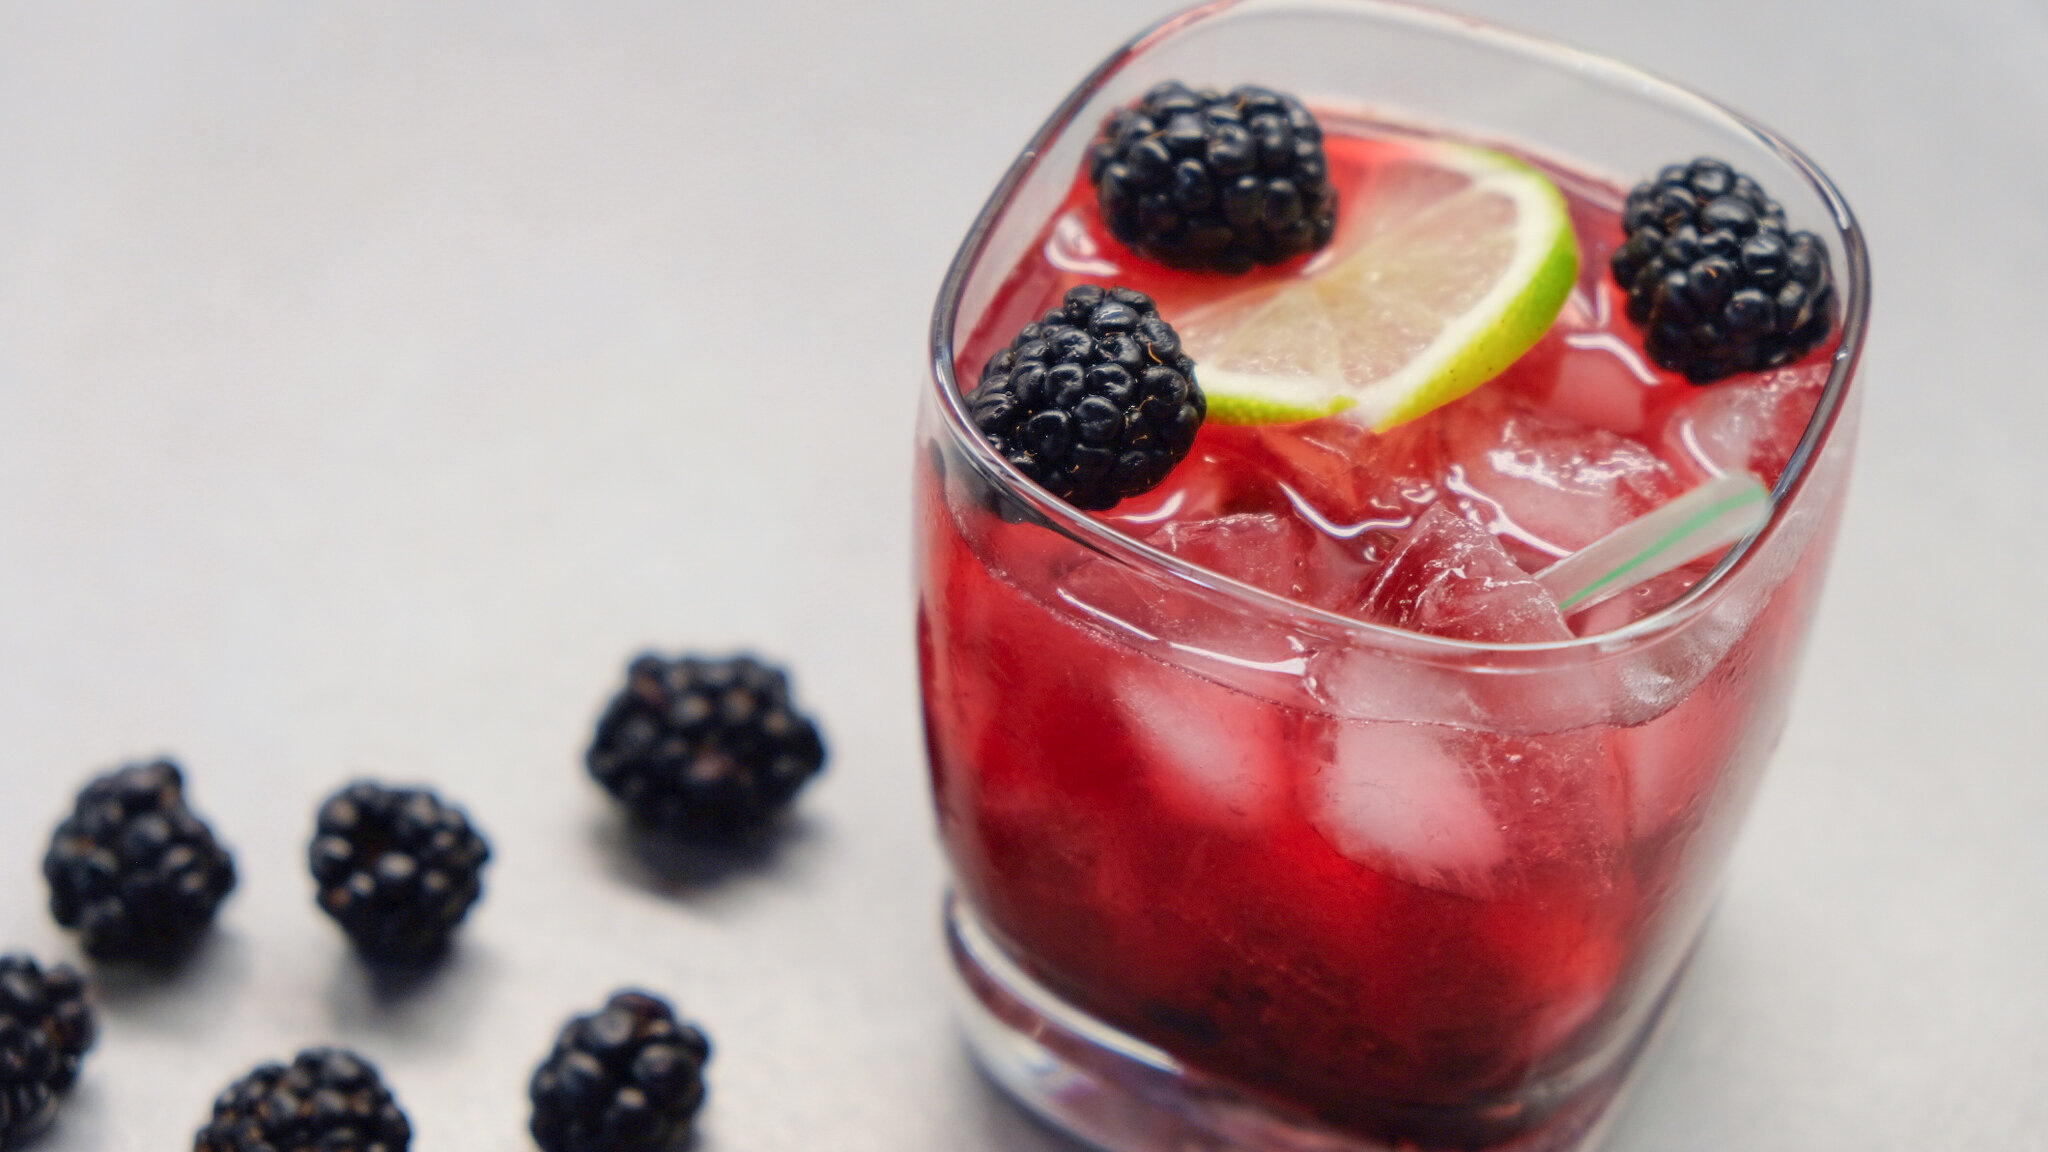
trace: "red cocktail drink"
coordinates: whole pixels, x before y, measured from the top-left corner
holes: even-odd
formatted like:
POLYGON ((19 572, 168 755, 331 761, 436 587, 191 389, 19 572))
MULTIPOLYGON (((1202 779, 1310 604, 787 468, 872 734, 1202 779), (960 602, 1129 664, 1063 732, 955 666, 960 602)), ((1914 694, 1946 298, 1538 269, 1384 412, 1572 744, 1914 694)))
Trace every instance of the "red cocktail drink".
MULTIPOLYGON (((1461 132, 1521 153, 1559 183, 1584 259, 1556 325, 1505 373, 1469 395, 1380 433, 1344 417, 1242 428, 1209 423, 1163 485, 1102 512, 1082 513, 1035 488, 981 442, 959 399, 983 363, 1074 283, 1116 283, 1147 293, 1166 317, 1202 310, 1248 282, 1159 267, 1111 239, 1066 143, 1168 68, 1179 40, 1212 69, 1232 20, 1269 56, 1274 12, 1329 51, 1361 19, 1453 48, 1476 34, 1403 9, 1266 5, 1184 20, 1116 59, 1061 111, 979 222, 942 299, 917 479, 920 659, 939 823, 957 887, 952 923, 978 1051, 997 1078, 1051 1118, 1110 1148, 1572 1148, 1595 1127, 1696 937, 1731 838, 1782 722, 1847 467, 1847 389, 1865 309, 1860 247, 1841 227, 1829 235, 1849 274, 1836 333, 1794 363, 1699 388, 1650 364, 1609 273, 1626 185, 1490 119, 1393 129, 1386 111, 1400 94, 1299 85, 1321 111, 1339 197, 1430 135, 1461 132), (1751 470, 1775 489, 1778 508, 1760 536, 1583 610, 1566 614, 1530 574, 1726 470, 1751 470)), ((1557 67, 1556 52, 1504 39, 1479 45, 1538 72, 1557 67)), ((1798 192, 1845 221, 1825 184, 1772 148, 1761 152, 1809 184, 1798 192)), ((1299 259, 1251 274, 1251 281, 1308 274, 1299 259)))

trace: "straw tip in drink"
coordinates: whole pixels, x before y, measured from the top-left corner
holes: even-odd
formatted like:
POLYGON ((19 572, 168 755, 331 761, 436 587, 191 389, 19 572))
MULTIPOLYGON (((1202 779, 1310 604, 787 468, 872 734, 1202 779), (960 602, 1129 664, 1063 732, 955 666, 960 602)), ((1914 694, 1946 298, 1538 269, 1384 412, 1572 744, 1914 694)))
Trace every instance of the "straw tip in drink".
POLYGON ((1623 526, 1538 573, 1534 578, 1556 598, 1560 611, 1570 615, 1741 540, 1761 529, 1769 520, 1773 505, 1769 490, 1758 477, 1746 471, 1731 471, 1716 477, 1623 526))

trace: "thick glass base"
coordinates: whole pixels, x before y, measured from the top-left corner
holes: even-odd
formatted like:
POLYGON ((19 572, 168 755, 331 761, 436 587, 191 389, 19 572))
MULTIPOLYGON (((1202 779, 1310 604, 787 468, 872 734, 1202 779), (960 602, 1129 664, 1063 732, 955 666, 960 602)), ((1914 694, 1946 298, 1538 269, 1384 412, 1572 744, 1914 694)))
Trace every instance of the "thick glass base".
POLYGON ((1635 1036, 1573 1081, 1569 1093, 1545 1107, 1538 1123, 1498 1114, 1498 1107, 1473 1110, 1472 1116, 1390 1117, 1395 1127, 1413 1127, 1415 1134, 1376 1139, 1329 1128, 1308 1119, 1289 1116, 1225 1083, 1187 1067, 1162 1050, 1101 1023, 1059 1000, 1003 953, 965 902, 950 894, 946 902, 946 926, 957 975, 957 997, 968 1045, 986 1074, 1027 1109, 1082 1140, 1109 1152, 1591 1152, 1601 1144, 1637 1059, 1664 1014, 1662 1002, 1635 1036))

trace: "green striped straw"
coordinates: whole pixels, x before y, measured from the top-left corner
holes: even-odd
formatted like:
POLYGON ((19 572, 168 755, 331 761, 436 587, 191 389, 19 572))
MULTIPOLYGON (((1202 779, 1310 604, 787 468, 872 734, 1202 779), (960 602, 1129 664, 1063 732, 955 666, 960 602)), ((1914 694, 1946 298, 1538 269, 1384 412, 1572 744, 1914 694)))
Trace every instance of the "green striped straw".
POLYGON ((1769 491, 1755 475, 1737 470, 1719 476, 1627 524, 1536 574, 1534 579, 1550 592, 1565 615, 1576 612, 1750 535, 1768 523, 1772 507, 1769 491))

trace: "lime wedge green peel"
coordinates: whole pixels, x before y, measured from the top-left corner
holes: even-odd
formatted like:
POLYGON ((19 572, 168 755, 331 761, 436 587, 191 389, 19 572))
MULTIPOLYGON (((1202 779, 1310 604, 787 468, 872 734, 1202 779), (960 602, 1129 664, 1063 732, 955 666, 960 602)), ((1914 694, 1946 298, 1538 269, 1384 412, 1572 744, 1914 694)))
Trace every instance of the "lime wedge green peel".
POLYGON ((1562 612, 1568 615, 1740 540, 1764 526, 1773 508, 1768 491, 1759 479, 1746 472, 1730 472, 1709 481, 1607 535, 1536 574, 1534 579, 1551 593, 1562 612))
POLYGON ((1192 313, 1177 325, 1194 359, 1212 421, 1247 424, 1294 422, 1348 411, 1379 430, 1413 419, 1475 389, 1505 369, 1537 342, 1553 323, 1576 281, 1579 254, 1564 197, 1547 177, 1517 157, 1461 144, 1434 141, 1386 164, 1346 198, 1339 210, 1355 217, 1353 246, 1304 278, 1249 290, 1192 313))

